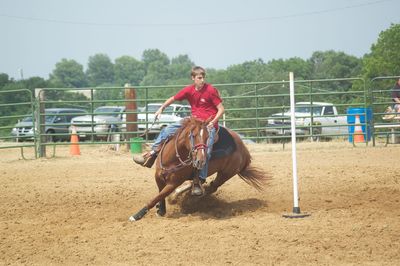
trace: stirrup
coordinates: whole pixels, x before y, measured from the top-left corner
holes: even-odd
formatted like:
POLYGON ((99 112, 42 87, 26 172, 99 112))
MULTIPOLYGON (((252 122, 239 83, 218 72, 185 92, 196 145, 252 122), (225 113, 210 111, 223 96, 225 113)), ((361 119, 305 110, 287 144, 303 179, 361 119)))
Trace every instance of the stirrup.
POLYGON ((150 152, 144 155, 134 155, 133 157, 133 161, 136 163, 145 167, 151 168, 155 161, 157 157, 157 153, 152 153, 150 152))
POLYGON ((157 157, 157 154, 154 154, 152 155, 147 158, 146 159, 142 165, 145 167, 150 168, 152 167, 157 157))

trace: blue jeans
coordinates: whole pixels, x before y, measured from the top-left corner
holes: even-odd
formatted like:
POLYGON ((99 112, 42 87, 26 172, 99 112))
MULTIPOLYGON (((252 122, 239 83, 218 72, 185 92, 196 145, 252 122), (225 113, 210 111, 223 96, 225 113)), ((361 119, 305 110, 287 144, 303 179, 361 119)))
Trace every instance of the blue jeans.
MULTIPOLYGON (((162 129, 160 133, 156 139, 152 147, 153 150, 156 150, 164 140, 173 135, 182 125, 182 124, 178 122, 179 123, 174 123, 169 125, 163 129, 162 129)), ((207 178, 208 166, 208 162, 211 156, 212 149, 214 142, 216 130, 214 127, 212 129, 207 132, 209 132, 208 145, 206 161, 204 167, 200 170, 199 177, 200 179, 204 180, 207 178)))
POLYGON ((209 134, 208 145, 207 156, 205 164, 201 170, 200 169, 199 178, 202 179, 203 181, 207 178, 208 168, 209 159, 210 159, 214 142, 216 130, 214 127, 210 130, 208 130, 209 134))
POLYGON ((161 143, 169 137, 175 134, 175 132, 183 125, 179 122, 171 124, 170 123, 167 127, 163 128, 152 146, 152 150, 154 150, 154 151, 159 147, 161 143))

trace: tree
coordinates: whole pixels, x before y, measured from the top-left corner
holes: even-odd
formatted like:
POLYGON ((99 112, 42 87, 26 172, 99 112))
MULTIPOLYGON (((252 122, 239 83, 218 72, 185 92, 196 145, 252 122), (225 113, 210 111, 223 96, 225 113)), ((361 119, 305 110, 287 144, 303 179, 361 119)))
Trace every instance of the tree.
POLYGON ((363 61, 363 67, 362 71, 365 77, 369 78, 381 76, 393 76, 400 75, 400 32, 400 24, 392 24, 390 28, 381 32, 376 43, 371 46, 371 53, 364 56, 363 61))
POLYGON ((50 75, 50 82, 56 87, 83 87, 86 85, 86 81, 85 76, 83 70, 83 66, 74 60, 61 59, 61 62, 56 63, 56 67, 50 75))
POLYGON ((122 86, 127 83, 134 85, 138 85, 143 79, 145 75, 145 70, 143 62, 139 61, 132 57, 128 56, 123 56, 116 59, 114 64, 115 82, 118 86, 122 86))
POLYGON ((275 60, 268 62, 268 68, 269 72, 273 74, 274 80, 288 80, 289 72, 293 72, 296 79, 309 79, 312 71, 310 63, 302 59, 297 57, 293 57, 286 60, 281 59, 275 60))
POLYGON ((142 62, 144 63, 146 71, 146 75, 149 70, 150 66, 150 65, 156 62, 158 62, 158 65, 166 66, 170 64, 170 61, 167 55, 161 52, 160 50, 156 49, 148 49, 144 51, 142 55, 142 62))
POLYGON ((169 65, 165 65, 163 61, 153 61, 155 62, 151 62, 148 66, 147 73, 142 82, 141 85, 163 85, 167 84, 167 83, 170 78, 169 65))
POLYGON ((244 63, 236 65, 233 65, 227 68, 226 75, 227 80, 228 78, 228 82, 238 83, 249 82, 255 81, 257 75, 258 77, 261 71, 262 72, 265 67, 265 63, 260 59, 257 60, 244 62, 244 63))
POLYGON ((175 82, 175 84, 183 84, 187 83, 188 80, 190 80, 190 75, 191 69, 194 65, 194 64, 187 55, 180 55, 172 59, 169 68, 170 77, 169 78, 170 82, 168 83, 173 84, 171 83, 175 82))
MULTIPOLYGON (((23 89, 27 89, 23 81, 19 81, 15 82, 10 82, 5 85, 2 90, 5 91, 14 91, 10 93, 2 93, 0 99, 0 105, 5 104, 7 105, 0 108, 0 117, 5 116, 10 116, 10 115, 14 116, 26 114, 30 112, 31 108, 30 103, 31 99, 26 91, 22 91, 23 89), (22 105, 14 104, 12 103, 27 103, 22 105), (21 90, 20 92, 17 90, 21 90)), ((11 126, 17 122, 17 117, 3 118, 4 119, 0 119, 0 127, 5 126, 11 126)), ((7 134, 10 132, 8 131, 0 130, 0 135, 7 134)))
POLYGON ((5 73, 1 73, 0 76, 0 89, 9 82, 9 76, 5 73))
MULTIPOLYGON (((308 61, 310 62, 312 69, 311 79, 343 79, 360 77, 361 74, 362 60, 354 56, 348 55, 343 52, 339 52, 331 50, 329 51, 318 51, 314 52, 308 61)), ((336 81, 318 82, 313 82, 313 91, 323 92, 321 93, 330 92, 342 92, 364 90, 364 87, 362 82, 351 80, 340 80, 336 81)), ((324 94, 314 97, 314 101, 326 101, 335 103, 339 100, 342 103, 348 103, 354 99, 354 94, 343 94, 339 97, 331 95, 322 95, 324 94)), ((360 93, 359 96, 361 97, 364 95, 360 93)))
POLYGON ((338 52, 332 50, 323 52, 321 51, 314 52, 309 60, 312 68, 312 74, 311 79, 320 79, 339 78, 343 78, 356 77, 360 75, 361 71, 362 60, 356 57, 348 55, 342 52, 338 52))
POLYGON ((45 88, 49 86, 48 81, 47 81, 40 77, 32 77, 28 79, 23 81, 23 83, 27 89, 31 90, 34 96, 34 90, 37 88, 45 88))
POLYGON ((90 86, 98 86, 104 84, 113 84, 114 80, 114 68, 113 64, 108 56, 104 54, 96 54, 96 55, 89 57, 88 64, 88 68, 86 73, 90 86))

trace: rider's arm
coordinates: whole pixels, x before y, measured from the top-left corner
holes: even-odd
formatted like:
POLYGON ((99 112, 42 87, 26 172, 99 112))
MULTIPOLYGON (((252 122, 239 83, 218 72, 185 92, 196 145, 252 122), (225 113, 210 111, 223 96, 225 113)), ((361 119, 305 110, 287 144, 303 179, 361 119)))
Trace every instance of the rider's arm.
POLYGON ((155 114, 156 119, 158 119, 158 118, 166 107, 167 107, 175 101, 174 96, 173 96, 169 98, 168 98, 157 111, 155 114))
POLYGON ((217 124, 217 122, 222 115, 223 115, 224 111, 224 107, 221 102, 217 106, 218 111, 217 112, 217 113, 213 119, 209 122, 208 127, 211 128, 213 127, 216 122, 217 124))

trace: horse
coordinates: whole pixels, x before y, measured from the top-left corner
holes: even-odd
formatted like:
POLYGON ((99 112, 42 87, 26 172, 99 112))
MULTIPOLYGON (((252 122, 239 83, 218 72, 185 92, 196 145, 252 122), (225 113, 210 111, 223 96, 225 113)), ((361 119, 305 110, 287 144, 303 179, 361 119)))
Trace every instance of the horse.
MULTIPOLYGON (((198 172, 204 166, 207 154, 208 142, 208 138, 207 121, 200 121, 192 117, 184 119, 182 126, 175 134, 163 144, 156 161, 155 179, 160 193, 152 199, 140 210, 129 218, 130 221, 137 221, 144 217, 148 211, 157 205, 157 214, 163 217, 166 213, 166 207, 165 198, 186 181, 193 177, 193 182, 198 182, 198 172)), ((228 146, 229 154, 224 154, 216 157, 213 153, 209 162, 208 171, 208 176, 217 173, 216 177, 209 185, 205 186, 204 195, 209 195, 217 191, 217 189, 233 176, 237 175, 248 184, 261 191, 270 178, 266 173, 255 167, 251 166, 251 156, 247 148, 237 133, 227 128, 220 127, 218 132, 225 131, 225 136, 221 138, 221 132, 213 147, 213 150, 219 142, 222 142, 222 138, 230 138, 231 143, 228 142, 228 146)))

